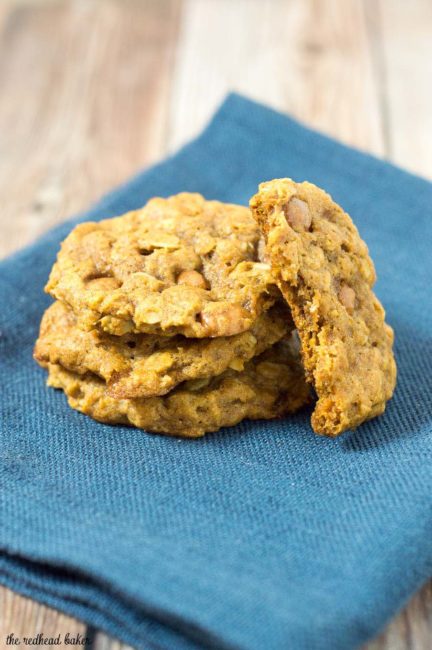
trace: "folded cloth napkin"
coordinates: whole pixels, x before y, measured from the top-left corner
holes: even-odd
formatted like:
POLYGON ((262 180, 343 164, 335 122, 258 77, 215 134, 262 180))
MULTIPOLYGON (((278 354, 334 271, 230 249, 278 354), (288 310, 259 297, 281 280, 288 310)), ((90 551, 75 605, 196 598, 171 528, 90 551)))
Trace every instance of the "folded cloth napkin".
POLYGON ((0 451, 0 581, 11 588, 79 618, 139 648, 347 649, 372 637, 432 573, 432 339, 432 295, 432 184, 332 141, 271 110, 231 94, 201 136, 171 158, 134 178, 77 220, 66 222, 0 265, 1 446, 0 451), (51 300, 42 291, 61 241, 77 221, 113 216, 143 205, 152 195, 166 196, 183 190, 200 192, 210 199, 246 203, 260 181, 283 176, 307 179, 325 188, 352 215, 375 260, 379 278, 377 292, 395 329, 400 382, 384 416, 334 440, 313 435, 308 412, 274 422, 249 422, 191 441, 146 434, 136 429, 103 425, 68 408, 64 394, 45 387, 46 374, 31 358, 41 314, 51 300))

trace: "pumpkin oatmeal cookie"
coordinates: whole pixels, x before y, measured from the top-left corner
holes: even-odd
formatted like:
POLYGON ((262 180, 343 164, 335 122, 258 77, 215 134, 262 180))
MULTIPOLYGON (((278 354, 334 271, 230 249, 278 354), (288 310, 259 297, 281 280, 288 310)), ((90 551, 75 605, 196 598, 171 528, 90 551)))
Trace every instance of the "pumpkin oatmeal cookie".
POLYGON ((97 330, 86 331, 77 327, 75 315, 69 307, 57 301, 46 310, 41 323, 40 335, 36 343, 34 357, 41 365, 58 364, 78 375, 85 375, 90 372, 106 382, 106 395, 115 398, 139 398, 163 395, 182 382, 194 379, 203 379, 217 376, 229 368, 239 371, 243 370, 245 363, 263 352, 285 336, 293 327, 288 308, 282 304, 276 305, 258 317, 251 329, 233 336, 208 339, 191 339, 179 335, 170 337, 147 334, 128 334, 121 336, 113 336, 97 330))
POLYGON ((385 311, 371 289, 376 279, 374 267, 367 249, 351 219, 332 199, 327 193, 310 183, 296 183, 289 179, 277 179, 260 185, 258 193, 251 199, 250 206, 257 221, 265 236, 267 254, 276 280, 292 311, 293 318, 301 340, 302 355, 308 381, 314 385, 318 399, 312 418, 312 426, 317 433, 335 436, 347 429, 355 428, 366 420, 382 413, 395 388, 396 366, 392 350, 393 330, 384 322, 385 311))
POLYGON ((93 373, 82 375, 73 372, 58 364, 48 364, 49 375, 48 385, 64 390, 71 407, 102 422, 133 425, 151 432, 190 437, 198 437, 221 428, 234 425, 246 418, 257 419, 272 419, 296 411, 309 402, 309 389, 304 379, 303 371, 294 347, 288 338, 247 363, 241 372, 229 368, 217 377, 184 382, 166 395, 161 397, 126 399, 114 399, 107 393, 105 381, 93 373))
POLYGON ((200 194, 182 193, 167 199, 154 197, 144 208, 113 219, 83 223, 75 227, 63 243, 45 289, 54 297, 69 305, 77 317, 79 326, 88 330, 95 328, 116 335, 131 333, 146 333, 171 336, 178 334, 196 338, 230 336, 248 330, 259 315, 275 301, 274 283, 269 268, 260 258, 260 233, 248 208, 214 201, 206 201, 200 194))

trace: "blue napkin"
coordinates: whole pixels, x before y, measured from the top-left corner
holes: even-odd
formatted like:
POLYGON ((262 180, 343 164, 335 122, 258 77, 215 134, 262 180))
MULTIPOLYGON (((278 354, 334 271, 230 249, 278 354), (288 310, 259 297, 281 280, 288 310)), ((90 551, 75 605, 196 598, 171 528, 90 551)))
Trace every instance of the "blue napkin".
POLYGON ((139 648, 347 649, 372 637, 432 573, 432 344, 431 335, 432 313, 432 184, 337 143, 275 112, 236 95, 230 95, 200 137, 166 161, 141 174, 105 198, 79 220, 115 216, 142 205, 153 195, 165 196, 184 190, 201 192, 209 199, 246 203, 261 181, 283 176, 309 180, 325 188, 352 215, 375 260, 379 279, 376 289, 395 331, 399 379, 397 391, 384 416, 332 441, 312 434, 308 413, 275 422, 246 422, 193 442, 147 434, 131 428, 102 425, 68 408, 64 394, 45 387, 46 374, 31 358, 41 315, 51 300, 42 291, 60 243, 77 220, 66 222, 0 265, 0 359, 1 397, 0 498, 0 581, 11 588, 79 618, 139 648))

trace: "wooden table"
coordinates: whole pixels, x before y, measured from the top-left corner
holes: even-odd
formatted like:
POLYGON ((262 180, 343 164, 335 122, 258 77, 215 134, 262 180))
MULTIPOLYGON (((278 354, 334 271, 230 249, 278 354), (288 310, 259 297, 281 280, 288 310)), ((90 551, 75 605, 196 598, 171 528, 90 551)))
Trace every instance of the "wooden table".
MULTIPOLYGON (((104 192, 181 145, 201 129, 228 90, 236 90, 290 113, 303 121, 347 143, 381 156, 424 176, 432 178, 432 0, 20 0, 1 1, 0 10, 0 255, 5 255, 35 238, 38 234, 68 216, 87 207, 104 192)), ((0 587, 0 647, 11 631, 18 635, 86 633, 85 625, 0 587)), ((432 584, 427 585, 367 650, 430 650, 432 646, 432 584)), ((90 629, 94 638, 87 646, 98 650, 126 650, 124 645, 90 629)))

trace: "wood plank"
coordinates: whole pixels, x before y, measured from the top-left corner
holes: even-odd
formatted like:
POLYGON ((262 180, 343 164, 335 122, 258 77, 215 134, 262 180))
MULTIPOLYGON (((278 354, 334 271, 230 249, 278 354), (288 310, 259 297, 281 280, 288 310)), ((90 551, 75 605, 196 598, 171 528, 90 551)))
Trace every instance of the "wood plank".
POLYGON ((73 638, 79 635, 84 638, 86 634, 86 625, 55 610, 38 604, 27 598, 18 595, 11 591, 0 586, 0 647, 5 648, 8 635, 13 633, 14 637, 20 639, 21 643, 16 647, 24 647, 23 637, 34 637, 39 633, 43 633, 44 637, 56 637, 60 635, 61 644, 55 647, 63 648, 72 647, 64 642, 67 634, 73 638))
POLYGON ((374 2, 375 14, 380 22, 384 74, 382 82, 386 90, 388 113, 386 117, 388 121, 388 130, 391 135, 391 159, 398 164, 424 176, 432 179, 432 2, 428 0, 417 0, 409 2, 405 0, 382 0, 378 3, 374 2))
POLYGON ((315 127, 348 143, 378 154, 384 153, 378 92, 363 3, 359 0, 266 0, 187 0, 182 15, 176 70, 172 94, 169 143, 172 150, 198 131, 206 122, 216 106, 230 90, 235 90, 287 112, 315 127))
POLYGON ((111 638, 105 634, 99 633, 96 638, 91 650, 135 650, 130 646, 122 643, 118 641, 111 638))
POLYGON ((3 198, 0 208, 1 227, 0 256, 33 239, 42 231, 63 218, 80 210, 141 167, 161 156, 165 149, 166 110, 179 4, 179 0, 114 1, 73 0, 66 2, 17 6, 12 5, 3 21, 0 37, 0 192, 3 198))
POLYGON ((432 646, 432 582, 428 582, 411 600, 407 608, 399 615, 390 624, 377 639, 371 642, 366 646, 365 650, 429 650, 432 646))

